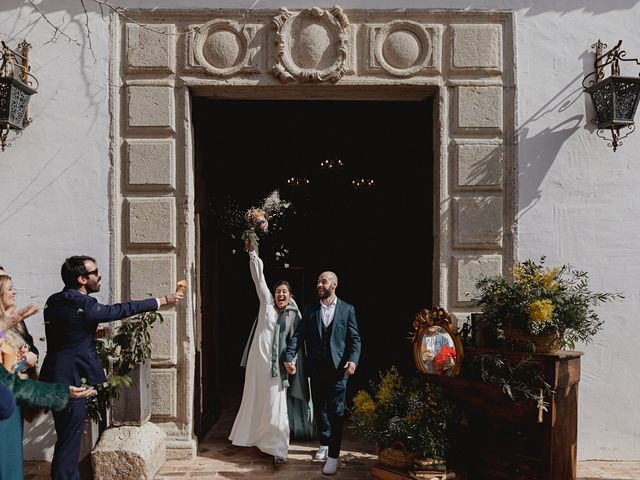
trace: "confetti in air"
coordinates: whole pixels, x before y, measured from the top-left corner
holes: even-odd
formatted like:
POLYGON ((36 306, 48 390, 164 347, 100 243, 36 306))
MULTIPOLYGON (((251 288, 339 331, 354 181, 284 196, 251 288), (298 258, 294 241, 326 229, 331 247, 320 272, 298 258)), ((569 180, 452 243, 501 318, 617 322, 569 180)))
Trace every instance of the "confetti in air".
MULTIPOLYGON (((223 220, 223 224, 232 240, 242 239, 243 245, 247 239, 252 243, 254 249, 258 252, 258 235, 263 236, 270 232, 282 230, 281 224, 285 215, 291 206, 291 202, 282 200, 278 190, 274 190, 262 200, 260 204, 243 210, 235 201, 228 199, 219 215, 223 220)), ((282 264, 285 268, 289 268, 289 264, 284 260, 289 251, 283 243, 275 253, 275 260, 282 264)), ((233 248, 230 253, 235 254, 240 250, 233 248)))

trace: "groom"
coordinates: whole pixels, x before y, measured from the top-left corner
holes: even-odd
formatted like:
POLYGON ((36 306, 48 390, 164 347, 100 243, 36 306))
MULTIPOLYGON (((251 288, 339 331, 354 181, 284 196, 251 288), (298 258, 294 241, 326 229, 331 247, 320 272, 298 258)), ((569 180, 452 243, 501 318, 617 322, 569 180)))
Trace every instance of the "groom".
POLYGON ((320 275, 317 282, 317 290, 320 301, 316 305, 307 306, 300 322, 283 355, 284 364, 289 374, 295 374, 296 368, 292 361, 301 345, 306 342, 307 361, 305 365, 309 372, 314 412, 319 435, 320 447, 314 458, 326 460, 323 470, 324 475, 336 474, 341 444, 344 416, 344 404, 348 377, 354 374, 361 350, 361 342, 353 306, 337 298, 335 292, 339 280, 335 273, 327 271, 320 275))

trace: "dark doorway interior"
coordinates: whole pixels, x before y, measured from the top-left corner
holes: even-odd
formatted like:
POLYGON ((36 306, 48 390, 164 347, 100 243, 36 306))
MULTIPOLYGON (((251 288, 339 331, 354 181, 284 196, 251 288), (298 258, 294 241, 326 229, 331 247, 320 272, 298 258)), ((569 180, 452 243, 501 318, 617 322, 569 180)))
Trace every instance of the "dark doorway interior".
POLYGON ((243 229, 237 216, 250 206, 257 205, 274 189, 293 204, 276 229, 260 240, 260 255, 264 261, 267 281, 290 280, 299 304, 316 302, 315 283, 319 272, 332 269, 339 276, 338 296, 355 305, 364 347, 358 371, 350 382, 351 392, 363 387, 382 370, 394 365, 406 372, 414 372, 408 335, 414 315, 420 308, 432 305, 433 214, 433 186, 432 101, 330 101, 324 100, 288 101, 221 100, 193 98, 196 157, 196 210, 200 236, 201 345, 197 352, 196 391, 196 435, 203 436, 224 403, 237 400, 243 385, 243 372, 239 363, 258 303, 239 235, 243 229), (374 179, 374 188, 355 187, 352 180, 374 179), (286 183, 292 177, 309 179, 301 188, 286 183), (283 243, 288 252, 284 261, 276 260, 283 243), (333 161, 334 168, 322 168, 322 161, 333 161))

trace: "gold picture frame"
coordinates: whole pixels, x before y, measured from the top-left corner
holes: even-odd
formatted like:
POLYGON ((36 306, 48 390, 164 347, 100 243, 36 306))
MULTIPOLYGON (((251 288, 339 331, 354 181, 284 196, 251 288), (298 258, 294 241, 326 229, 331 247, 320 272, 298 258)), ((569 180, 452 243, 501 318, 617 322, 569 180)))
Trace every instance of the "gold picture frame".
POLYGON ((431 310, 423 309, 417 313, 413 323, 414 332, 413 345, 413 356, 416 367, 420 373, 449 376, 456 376, 460 374, 464 352, 457 326, 453 324, 450 314, 444 309, 440 307, 432 307, 431 310))

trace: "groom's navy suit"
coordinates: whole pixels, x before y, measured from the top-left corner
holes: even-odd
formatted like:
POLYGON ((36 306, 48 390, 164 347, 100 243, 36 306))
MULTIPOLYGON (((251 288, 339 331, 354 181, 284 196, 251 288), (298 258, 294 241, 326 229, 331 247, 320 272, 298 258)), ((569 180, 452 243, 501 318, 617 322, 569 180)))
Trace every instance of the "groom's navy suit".
MULTIPOLYGON (((49 297, 44 310, 45 329, 47 344, 47 351, 40 374, 41 381, 79 386, 84 382, 89 385, 103 384, 106 380, 105 373, 97 355, 95 334, 99 323, 119 320, 143 312, 158 309, 158 301, 154 298, 111 305, 100 305, 96 299, 75 289, 67 288, 49 297)), ((53 413, 57 438, 50 477, 54 480, 77 480, 79 476, 77 465, 86 412, 86 399, 69 400, 67 407, 63 411, 53 413)))
POLYGON ((329 447, 329 457, 338 458, 341 444, 347 381, 344 365, 349 361, 357 365, 360 356, 361 344, 354 307, 338 298, 332 322, 326 327, 322 320, 320 302, 305 308, 303 316, 283 355, 283 362, 291 362, 299 348, 305 343, 307 356, 305 366, 311 379, 311 385, 314 414, 319 434, 320 444, 329 447))

